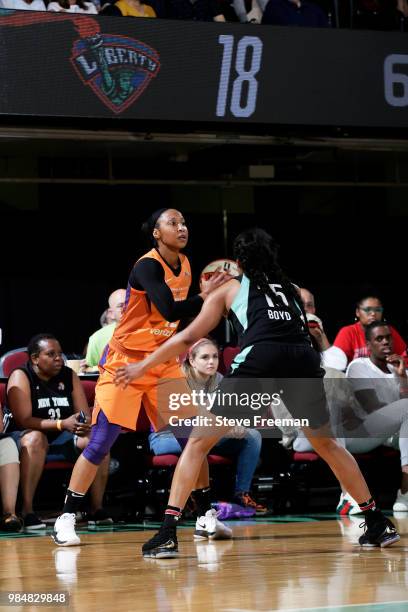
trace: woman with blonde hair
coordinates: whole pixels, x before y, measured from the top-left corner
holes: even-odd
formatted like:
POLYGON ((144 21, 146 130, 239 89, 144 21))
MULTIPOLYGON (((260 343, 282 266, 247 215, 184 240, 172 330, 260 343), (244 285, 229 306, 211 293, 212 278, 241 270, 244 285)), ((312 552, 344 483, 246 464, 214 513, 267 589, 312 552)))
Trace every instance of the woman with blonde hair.
MULTIPOLYGON (((220 440, 213 448, 211 452, 223 456, 229 456, 236 459, 236 475, 233 502, 246 509, 251 509, 254 513, 261 515, 267 513, 267 508, 254 500, 250 494, 250 489, 253 476, 259 461, 262 441, 261 434, 255 429, 250 429, 242 427, 235 427, 228 435, 220 440)), ((188 351, 182 364, 182 368, 191 389, 198 392, 202 391, 206 394, 213 393, 217 388, 223 377, 217 370, 219 362, 219 354, 218 347, 215 341, 207 337, 203 337, 193 344, 188 351)), ((175 437, 174 433, 168 429, 150 434, 149 439, 150 448, 155 455, 173 454, 180 455, 183 447, 183 442, 175 437)), ((202 469, 199 489, 205 488, 208 496, 210 495, 208 472, 204 473, 202 469)), ((196 538, 200 527, 196 526, 196 538)), ((239 512, 239 508, 235 510, 239 512)))

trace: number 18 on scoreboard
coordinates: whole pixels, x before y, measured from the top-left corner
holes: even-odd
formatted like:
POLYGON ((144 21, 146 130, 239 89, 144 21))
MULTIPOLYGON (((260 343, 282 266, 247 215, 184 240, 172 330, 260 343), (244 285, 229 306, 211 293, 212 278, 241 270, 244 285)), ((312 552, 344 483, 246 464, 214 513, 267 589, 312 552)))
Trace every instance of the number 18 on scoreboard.
POLYGON ((216 108, 216 115, 223 118, 229 110, 233 116, 240 118, 248 118, 255 112, 258 92, 258 82, 256 78, 261 66, 263 44, 260 38, 253 36, 247 36, 241 37, 236 46, 233 35, 220 35, 218 41, 223 47, 223 53, 216 108))

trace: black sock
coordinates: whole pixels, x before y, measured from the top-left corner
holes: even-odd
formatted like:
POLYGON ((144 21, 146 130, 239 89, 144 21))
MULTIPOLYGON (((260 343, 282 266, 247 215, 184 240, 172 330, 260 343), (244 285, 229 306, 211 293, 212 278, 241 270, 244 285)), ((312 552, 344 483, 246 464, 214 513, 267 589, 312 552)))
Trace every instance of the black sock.
POLYGON ((207 511, 211 509, 211 490, 208 486, 207 488, 199 489, 193 491, 192 496, 197 507, 197 514, 199 517, 205 515, 207 511))
POLYGON ((369 500, 358 505, 365 517, 367 523, 371 523, 378 521, 379 518, 383 516, 380 510, 376 506, 376 504, 373 498, 370 498, 369 500))
POLYGON ((181 508, 176 507, 168 505, 165 511, 163 526, 166 527, 176 527, 179 520, 181 516, 182 512, 181 508))
POLYGON ((67 488, 67 492, 64 503, 63 513, 71 513, 75 514, 78 511, 85 496, 85 493, 78 493, 71 490, 67 488))

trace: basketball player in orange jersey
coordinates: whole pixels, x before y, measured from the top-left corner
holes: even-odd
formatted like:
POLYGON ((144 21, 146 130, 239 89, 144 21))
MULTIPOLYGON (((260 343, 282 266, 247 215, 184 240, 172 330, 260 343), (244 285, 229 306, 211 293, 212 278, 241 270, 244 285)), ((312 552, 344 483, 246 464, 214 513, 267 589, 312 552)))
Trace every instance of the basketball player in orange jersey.
MULTIPOLYGON (((187 245, 188 232, 184 218, 179 211, 172 209, 161 209, 153 213, 141 229, 155 246, 137 261, 130 274, 122 316, 100 362, 100 376, 96 387, 95 406, 93 411, 91 436, 86 453, 81 455, 75 465, 69 485, 62 514, 55 523, 53 538, 56 544, 63 546, 79 545, 81 541, 75 532, 75 514, 94 479, 99 465, 117 438, 122 427, 134 430, 142 402, 154 429, 158 429, 157 420, 158 393, 165 392, 167 384, 179 383, 180 390, 188 392, 188 385, 175 357, 156 368, 123 390, 114 385, 116 369, 143 359, 175 334, 180 319, 197 315, 209 293, 231 278, 225 273, 217 273, 203 284, 201 293, 188 299, 188 293, 191 283, 191 269, 187 257, 179 252, 187 245)), ((200 515, 210 510, 208 465, 205 460, 197 484, 199 488, 194 496, 200 515)), ((231 532, 212 515, 209 527, 212 536, 216 530, 221 537, 230 537, 231 532)), ((162 419, 161 426, 166 424, 162 419)))
MULTIPOLYGON (((235 357, 230 370, 220 384, 212 411, 213 421, 199 426, 193 431, 179 460, 173 478, 168 509, 159 532, 142 547, 144 557, 178 557, 178 547, 176 531, 177 523, 207 453, 226 432, 236 417, 229 403, 224 404, 223 399, 238 389, 239 378, 245 385, 243 391, 254 390, 259 397, 259 379, 274 379, 287 408, 294 418, 308 417, 309 426, 303 431, 318 454, 325 460, 344 487, 358 502, 365 521, 365 533, 359 537, 359 545, 366 547, 386 547, 401 539, 393 524, 377 507, 355 460, 331 435, 323 381, 324 370, 320 366, 320 354, 312 348, 298 289, 287 277, 278 264, 278 248, 272 237, 263 230, 256 228, 244 232, 237 237, 234 244, 234 256, 243 272, 242 276, 233 279, 212 293, 199 314, 189 326, 143 360, 120 368, 116 371, 116 383, 125 388, 159 364, 185 351, 199 339, 214 329, 226 312, 239 338, 240 353, 235 357), (249 386, 251 378, 257 385, 249 386), (221 424, 216 423, 221 416, 221 424)), ((239 399, 235 409, 240 408, 239 399)))

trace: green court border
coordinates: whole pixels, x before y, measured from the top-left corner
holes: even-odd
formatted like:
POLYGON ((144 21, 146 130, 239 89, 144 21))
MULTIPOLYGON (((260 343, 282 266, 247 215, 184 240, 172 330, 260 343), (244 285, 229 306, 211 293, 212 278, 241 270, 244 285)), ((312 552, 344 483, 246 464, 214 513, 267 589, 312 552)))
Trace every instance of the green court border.
MULTIPOLYGON (((322 513, 324 514, 290 515, 257 517, 241 520, 228 521, 229 526, 264 524, 299 523, 314 522, 333 520, 340 517, 333 513, 322 513)), ((108 532, 116 532, 121 533, 139 531, 145 531, 159 528, 162 523, 154 521, 146 521, 142 523, 116 523, 111 526, 103 526, 92 529, 88 529, 83 525, 79 524, 76 529, 79 534, 94 534, 108 532)), ((0 541, 5 540, 12 539, 40 537, 49 536, 52 531, 52 526, 47 526, 46 530, 41 530, 29 532, 14 533, 0 532, 0 541)), ((195 521, 183 521, 178 528, 190 528, 195 525, 195 521)))
MULTIPOLYGON (((335 513, 309 513, 301 515, 284 515, 253 517, 246 519, 226 521, 231 527, 244 525, 267 524, 304 523, 322 522, 330 520, 337 520, 341 518, 335 513)), ((111 532, 112 533, 122 533, 140 531, 145 531, 160 528, 161 522, 147 520, 142 523, 116 523, 112 525, 98 527, 90 529, 79 523, 76 530, 80 534, 85 535, 111 532)), ((30 532, 14 533, 0 532, 0 541, 23 538, 44 537, 49 536, 52 532, 52 525, 48 525, 46 530, 38 530, 38 532, 30 532)), ((185 520, 179 526, 180 529, 193 527, 195 524, 195 520, 185 520)), ((392 516, 390 511, 385 513, 392 516)), ((408 605, 404 611, 408 612, 408 605)), ((364 517, 361 517, 362 522, 364 517)))

